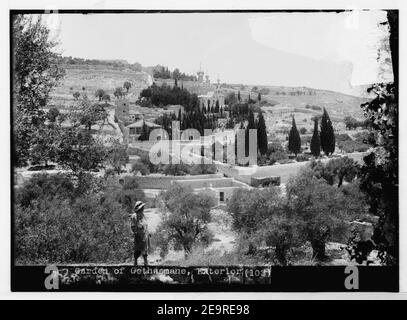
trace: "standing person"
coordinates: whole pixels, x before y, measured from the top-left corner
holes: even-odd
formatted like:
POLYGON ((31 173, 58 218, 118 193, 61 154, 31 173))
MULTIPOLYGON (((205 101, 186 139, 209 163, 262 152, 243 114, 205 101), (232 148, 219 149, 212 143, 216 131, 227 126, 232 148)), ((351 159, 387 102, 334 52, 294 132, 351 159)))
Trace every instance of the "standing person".
POLYGON ((134 213, 130 215, 131 224, 131 228, 134 235, 134 265, 137 266, 137 261, 140 256, 143 256, 144 264, 147 265, 148 263, 147 257, 150 249, 150 235, 148 232, 148 227, 144 219, 144 208, 145 204, 141 201, 137 201, 134 208, 134 213))

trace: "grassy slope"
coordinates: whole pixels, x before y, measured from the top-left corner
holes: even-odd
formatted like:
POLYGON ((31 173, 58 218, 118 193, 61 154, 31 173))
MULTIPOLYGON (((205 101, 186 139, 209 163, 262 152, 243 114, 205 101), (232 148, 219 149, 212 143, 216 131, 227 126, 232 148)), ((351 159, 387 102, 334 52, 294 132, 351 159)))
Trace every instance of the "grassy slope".
POLYGON ((125 81, 129 81, 133 84, 129 91, 130 96, 138 96, 140 90, 148 85, 148 77, 146 73, 123 69, 124 70, 115 69, 104 66, 65 66, 66 74, 60 85, 53 91, 52 95, 54 98, 73 99, 72 94, 76 91, 82 92, 82 87, 85 87, 85 92, 89 97, 93 97, 96 90, 100 88, 105 90, 113 99, 113 93, 116 87, 122 87, 125 81))
MULTIPOLYGON (((85 87, 85 91, 88 96, 92 97, 97 89, 102 88, 112 96, 115 88, 123 85, 124 81, 129 81, 133 84, 129 92, 129 99, 136 99, 142 89, 148 86, 148 75, 143 72, 137 72, 126 69, 115 69, 111 67, 103 66, 64 66, 66 69, 66 75, 59 86, 55 89, 52 95, 55 99, 73 99, 72 94, 76 91, 82 92, 82 87, 85 87)), ((263 100, 276 101, 280 103, 280 106, 295 107, 305 107, 306 104, 317 105, 322 107, 326 107, 330 115, 342 118, 347 115, 351 115, 358 118, 364 118, 359 104, 366 102, 366 98, 353 96, 331 91, 312 89, 317 95, 308 95, 292 96, 288 94, 284 95, 278 95, 275 93, 283 91, 287 92, 299 90, 308 90, 308 88, 296 87, 287 87, 261 86, 270 90, 270 94, 261 96, 263 100)), ((248 98, 249 90, 241 90, 242 99, 248 98)), ((257 95, 252 91, 251 96, 252 100, 257 98, 257 95)))
MULTIPOLYGON (((343 118, 348 115, 358 118, 363 118, 363 113, 360 105, 368 100, 366 98, 354 96, 332 91, 307 88, 303 87, 286 87, 266 86, 262 86, 262 88, 267 88, 271 91, 266 95, 262 95, 262 101, 274 101, 279 103, 278 107, 285 106, 289 108, 304 108, 306 104, 315 105, 326 108, 329 114, 335 117, 343 118), (298 90, 301 91, 306 91, 311 90, 317 93, 314 95, 294 95, 296 96, 289 95, 289 92, 298 90), (278 92, 286 92, 286 95, 276 94, 278 92)), ((250 90, 240 90, 243 99, 247 99, 250 90)), ((251 92, 250 95, 252 99, 257 99, 257 93, 251 92)))

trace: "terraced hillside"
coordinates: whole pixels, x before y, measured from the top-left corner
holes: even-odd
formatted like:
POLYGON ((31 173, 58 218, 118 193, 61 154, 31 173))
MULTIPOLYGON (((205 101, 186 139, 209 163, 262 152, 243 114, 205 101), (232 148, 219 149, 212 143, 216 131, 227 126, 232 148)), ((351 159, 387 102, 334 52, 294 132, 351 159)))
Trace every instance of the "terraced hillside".
POLYGON ((53 91, 52 96, 54 101, 68 100, 73 100, 73 93, 77 91, 81 93, 84 92, 90 97, 94 96, 96 90, 100 88, 104 90, 113 97, 113 93, 116 87, 122 87, 125 81, 129 81, 132 85, 129 91, 128 97, 135 100, 138 96, 140 91, 152 83, 151 76, 143 71, 135 71, 125 68, 115 68, 108 66, 88 66, 84 65, 74 66, 65 65, 66 74, 60 85, 53 91))
MULTIPOLYGON (((262 101, 270 101, 275 107, 300 108, 304 108, 308 105, 323 107, 325 107, 330 115, 337 118, 343 118, 349 115, 358 118, 363 119, 363 113, 360 105, 368 100, 368 98, 349 95, 337 92, 303 87, 288 87, 270 86, 252 87, 248 86, 243 90, 239 90, 243 99, 247 99, 249 92, 252 99, 257 99, 257 92, 259 91, 267 94, 262 94, 262 101), (301 92, 301 94, 296 93, 301 92)), ((237 92, 238 88, 234 88, 233 91, 237 92)))

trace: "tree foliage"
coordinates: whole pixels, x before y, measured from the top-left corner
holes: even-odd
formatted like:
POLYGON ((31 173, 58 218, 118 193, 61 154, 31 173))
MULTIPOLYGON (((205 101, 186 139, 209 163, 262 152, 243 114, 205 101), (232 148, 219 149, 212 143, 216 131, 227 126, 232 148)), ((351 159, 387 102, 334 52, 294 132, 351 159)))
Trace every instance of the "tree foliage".
POLYGON ((354 198, 350 197, 335 187, 328 184, 324 181, 316 178, 311 170, 304 170, 288 182, 286 189, 287 193, 287 200, 291 211, 296 218, 301 220, 301 233, 307 241, 309 241, 313 250, 313 257, 319 260, 324 260, 326 257, 325 245, 328 240, 333 240, 335 236, 339 237, 344 234, 347 227, 346 221, 353 220, 355 215, 361 212, 355 209, 354 205, 360 205, 354 198))
POLYGON ((106 94, 104 90, 102 89, 97 89, 95 93, 95 97, 99 99, 99 101, 102 101, 102 99, 105 95, 106 94))
POLYGON ((132 85, 131 82, 127 81, 125 81, 123 85, 123 87, 124 89, 125 87, 127 94, 132 85))
POLYGON ((398 131, 397 127, 398 105, 397 92, 394 84, 379 84, 371 88, 376 94, 376 98, 363 106, 364 110, 370 121, 375 140, 375 149, 364 158, 364 164, 361 169, 361 189, 369 196, 370 212, 379 217, 379 221, 375 228, 373 239, 380 254, 382 261, 386 264, 392 265, 397 264, 398 258, 398 147, 398 131))
POLYGON ((32 137, 39 126, 43 125, 45 120, 45 113, 40 109, 47 104, 51 90, 57 85, 59 80, 64 76, 64 71, 57 63, 58 55, 54 51, 56 43, 50 40, 49 34, 49 30, 43 23, 40 18, 35 18, 31 16, 17 15, 12 15, 12 42, 13 46, 12 63, 13 78, 12 76, 13 96, 13 124, 14 136, 13 161, 15 165, 20 166, 25 165, 30 157, 29 151, 32 137))
POLYGON ((124 92, 122 87, 117 87, 114 92, 113 94, 117 99, 121 99, 124 98, 125 94, 125 92, 124 92))
POLYGON ((320 138, 321 148, 323 152, 327 155, 332 154, 335 150, 335 138, 333 126, 328 114, 325 108, 324 107, 320 127, 320 138))
POLYGON ((133 209, 135 201, 144 199, 144 195, 141 191, 134 189, 134 184, 127 184, 121 185, 112 179, 105 181, 89 176, 90 187, 86 191, 80 186, 75 186, 70 176, 65 174, 50 175, 40 174, 34 176, 29 180, 17 191, 15 207, 15 252, 16 262, 22 264, 79 263, 119 263, 127 261, 131 261, 133 240, 129 229, 128 212, 133 209))
POLYGON ((310 147, 312 155, 316 156, 314 157, 319 157, 320 155, 320 148, 321 150, 320 141, 320 136, 318 130, 318 121, 316 118, 314 121, 314 129, 313 134, 311 140, 311 145, 310 147))
POLYGON ((80 124, 84 125, 89 131, 94 124, 100 123, 104 124, 107 119, 108 114, 103 105, 97 103, 93 103, 85 97, 79 101, 78 106, 79 110, 78 116, 80 124))
POLYGON ((266 126, 263 113, 261 112, 260 111, 257 127, 257 137, 258 149, 261 155, 263 155, 267 153, 268 149, 268 143, 266 126))
POLYGON ((295 121, 295 119, 293 116, 292 121, 292 127, 289 133, 288 141, 289 139, 288 146, 288 150, 293 153, 297 155, 301 150, 301 140, 300 135, 297 129, 295 121))
POLYGON ((139 96, 148 100, 152 105, 156 106, 179 105, 183 105, 187 112, 194 110, 195 112, 198 108, 199 104, 198 98, 196 94, 191 94, 188 90, 175 86, 172 87, 165 84, 158 86, 154 84, 146 89, 143 89, 139 96))
POLYGON ((195 194, 190 188, 182 186, 178 184, 175 184, 160 195, 160 199, 161 207, 164 212, 162 221, 157 231, 161 238, 161 248, 165 254, 170 245, 177 249, 183 249, 186 256, 190 253, 194 245, 206 245, 210 243, 212 239, 212 235, 208 228, 208 224, 211 220, 210 210, 215 204, 214 200, 211 196, 204 194, 195 194))
POLYGON ((91 135, 88 131, 79 131, 74 128, 69 128, 62 131, 60 139, 57 142, 57 149, 59 150, 55 160, 65 168, 71 170, 75 175, 80 176, 82 173, 87 172, 101 168, 106 156, 106 150, 102 143, 91 135))
POLYGON ((331 159, 328 163, 324 164, 320 161, 312 161, 310 164, 310 168, 314 171, 316 178, 323 178, 330 185, 334 185, 336 184, 338 188, 342 186, 344 180, 349 183, 353 182, 360 172, 360 165, 356 161, 346 156, 339 158, 331 159))
POLYGON ((111 140, 110 146, 108 146, 106 151, 107 153, 106 158, 107 164, 111 166, 117 174, 121 174, 123 168, 129 160, 129 157, 127 153, 127 146, 122 144, 116 140, 112 141, 111 140))

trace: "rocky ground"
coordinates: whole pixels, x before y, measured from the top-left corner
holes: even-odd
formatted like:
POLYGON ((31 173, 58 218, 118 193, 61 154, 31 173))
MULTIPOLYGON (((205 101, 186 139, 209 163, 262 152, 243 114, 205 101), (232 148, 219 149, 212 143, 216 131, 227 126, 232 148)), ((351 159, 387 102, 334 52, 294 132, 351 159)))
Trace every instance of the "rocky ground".
MULTIPOLYGON (((233 254, 235 247, 237 236, 235 232, 231 230, 231 218, 227 212, 221 208, 216 208, 211 211, 212 215, 212 222, 208 225, 214 236, 214 241, 206 248, 199 248, 194 256, 198 256, 196 262, 202 262, 202 255, 208 254, 208 259, 207 264, 218 261, 213 255, 221 256, 222 255, 233 254)), ((346 244, 334 242, 328 242, 326 246, 326 251, 329 258, 323 265, 354 265, 357 263, 350 260, 349 254, 346 249, 346 244)), ((160 257, 158 247, 149 257, 150 263, 154 265, 177 264, 181 264, 185 263, 184 252, 171 250, 164 258, 160 257)), ((305 244, 301 247, 296 249, 295 252, 297 262, 296 265, 315 265, 316 263, 312 258, 312 250, 309 244, 305 244)), ((158 226, 161 220, 161 213, 156 207, 151 209, 146 209, 145 214, 150 232, 154 233, 158 226)), ((377 256, 377 251, 374 251, 369 255, 370 265, 381 265, 377 256)))

